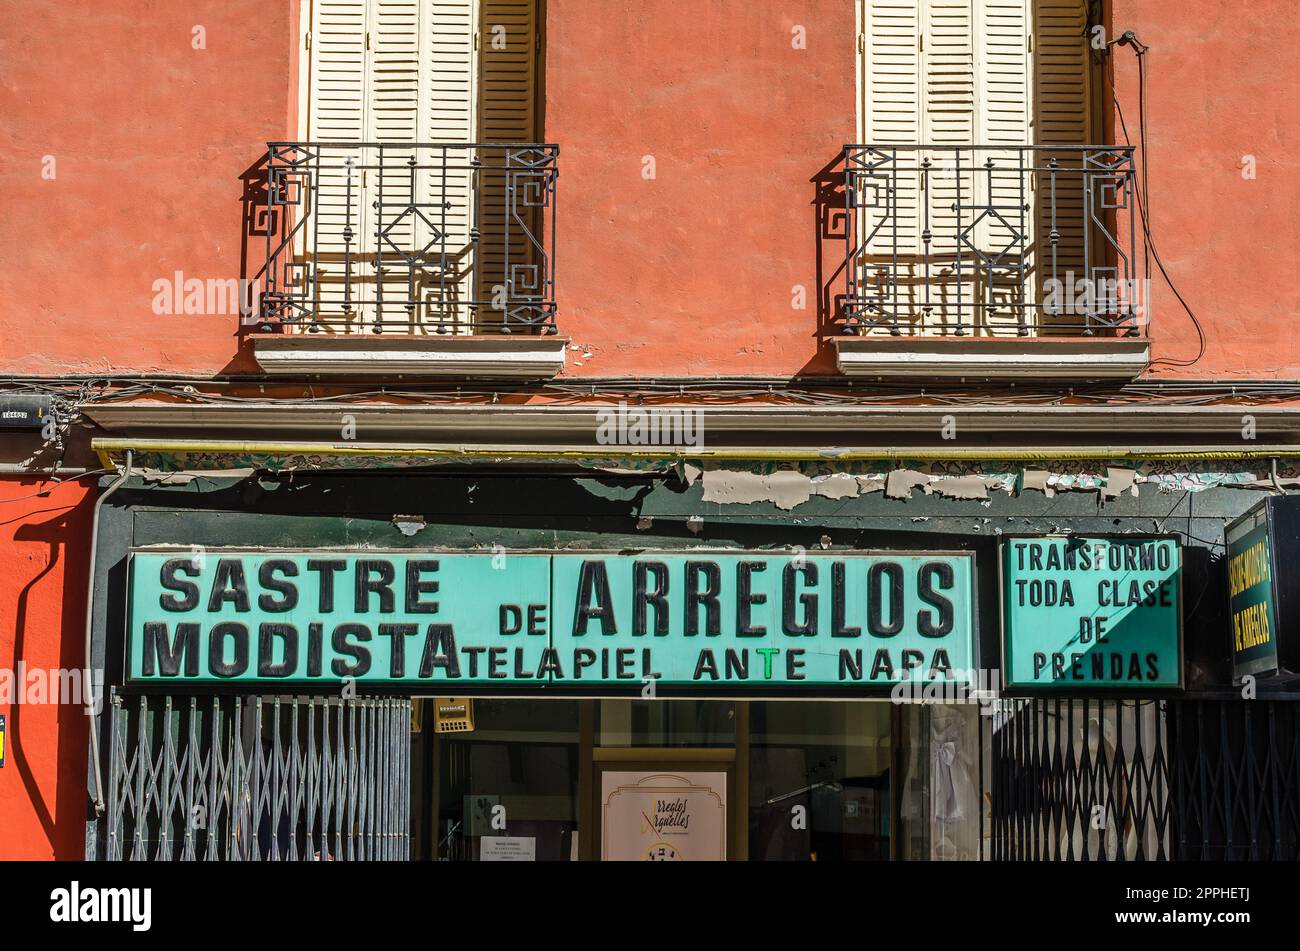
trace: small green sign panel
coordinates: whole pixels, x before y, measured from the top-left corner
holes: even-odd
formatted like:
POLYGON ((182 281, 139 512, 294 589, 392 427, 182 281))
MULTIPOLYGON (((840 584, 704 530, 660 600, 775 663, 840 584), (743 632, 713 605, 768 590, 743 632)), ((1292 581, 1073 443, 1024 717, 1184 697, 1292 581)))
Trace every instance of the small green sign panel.
POLYGON ((1001 545, 1004 675, 1007 689, 1034 688, 1089 690, 1175 688, 1182 686, 1180 549, 1176 539, 1165 536, 1064 536, 1006 538, 1001 545))
POLYGON ((1245 675, 1264 676, 1275 673, 1279 670, 1277 606, 1272 567, 1274 561, 1267 507, 1260 506, 1232 524, 1225 531, 1234 677, 1236 683, 1245 675))
POLYGON ((647 682, 700 687, 887 686, 903 680, 940 678, 969 683, 974 666, 973 556, 966 553, 805 555, 735 552, 546 553, 173 551, 143 550, 132 553, 127 674, 135 682, 337 682, 344 679, 412 687, 445 684, 529 688, 636 687, 647 682))

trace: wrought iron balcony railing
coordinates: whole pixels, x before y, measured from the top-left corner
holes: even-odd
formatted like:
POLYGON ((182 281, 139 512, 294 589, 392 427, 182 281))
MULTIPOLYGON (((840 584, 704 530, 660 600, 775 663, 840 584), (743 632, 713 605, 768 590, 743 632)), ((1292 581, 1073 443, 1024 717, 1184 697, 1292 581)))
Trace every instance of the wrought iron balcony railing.
POLYGON ((851 145, 844 152, 846 219, 846 295, 836 318, 841 332, 849 334, 972 336, 1137 336, 1146 333, 1146 282, 1139 272, 1132 147, 970 145, 851 145))
POLYGON ((264 329, 292 332, 431 334, 555 333, 554 250, 558 146, 552 145, 494 143, 270 142, 266 167, 268 222, 259 322, 264 329))

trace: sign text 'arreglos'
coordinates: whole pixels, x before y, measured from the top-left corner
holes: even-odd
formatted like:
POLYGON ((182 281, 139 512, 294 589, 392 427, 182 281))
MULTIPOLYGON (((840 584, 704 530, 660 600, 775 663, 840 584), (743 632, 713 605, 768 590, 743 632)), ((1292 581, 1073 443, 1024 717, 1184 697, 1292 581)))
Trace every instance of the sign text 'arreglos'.
POLYGON ((747 552, 522 553, 295 551, 143 551, 132 553, 127 671, 132 681, 370 682, 413 686, 443 682, 511 687, 624 685, 653 680, 668 685, 796 686, 893 684, 901 680, 940 677, 964 681, 973 667, 973 555, 948 553, 806 555, 747 552))

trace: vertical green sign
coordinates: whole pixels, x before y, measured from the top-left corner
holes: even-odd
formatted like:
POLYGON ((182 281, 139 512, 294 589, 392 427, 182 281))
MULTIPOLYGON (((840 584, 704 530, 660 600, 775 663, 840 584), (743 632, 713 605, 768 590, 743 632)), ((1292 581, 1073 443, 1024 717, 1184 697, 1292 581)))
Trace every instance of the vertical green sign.
POLYGON ((1272 549, 1267 508, 1261 505, 1253 513, 1229 526, 1226 535, 1234 681, 1246 675, 1268 675, 1278 671, 1277 620, 1276 597, 1272 568, 1272 549))
POLYGON ((1001 545, 1004 677, 1008 689, 1035 688, 1084 690, 1174 688, 1182 686, 1181 615, 1181 553, 1176 539, 1163 536, 1008 537, 1001 545))

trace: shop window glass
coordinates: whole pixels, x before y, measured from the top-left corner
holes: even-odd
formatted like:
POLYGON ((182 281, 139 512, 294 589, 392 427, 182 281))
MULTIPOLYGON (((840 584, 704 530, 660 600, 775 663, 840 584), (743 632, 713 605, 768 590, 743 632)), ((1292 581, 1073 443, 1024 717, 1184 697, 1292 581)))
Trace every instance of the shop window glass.
POLYGON ((756 860, 884 860, 890 858, 891 745, 891 705, 883 702, 809 702, 755 702, 750 704, 749 858, 756 860))
POLYGON ((463 734, 440 734, 434 742, 438 794, 435 853, 438 860, 502 860, 512 857, 531 857, 540 862, 576 858, 579 743, 579 703, 571 700, 474 700, 474 731, 463 734))
POLYGON ((736 739, 736 706, 734 702, 710 700, 601 700, 598 709, 597 745, 604 747, 734 747, 736 739))
POLYGON ((913 704, 900 706, 898 857, 909 860, 975 860, 979 858, 980 810, 984 806, 979 793, 980 771, 979 706, 974 704, 913 704))

